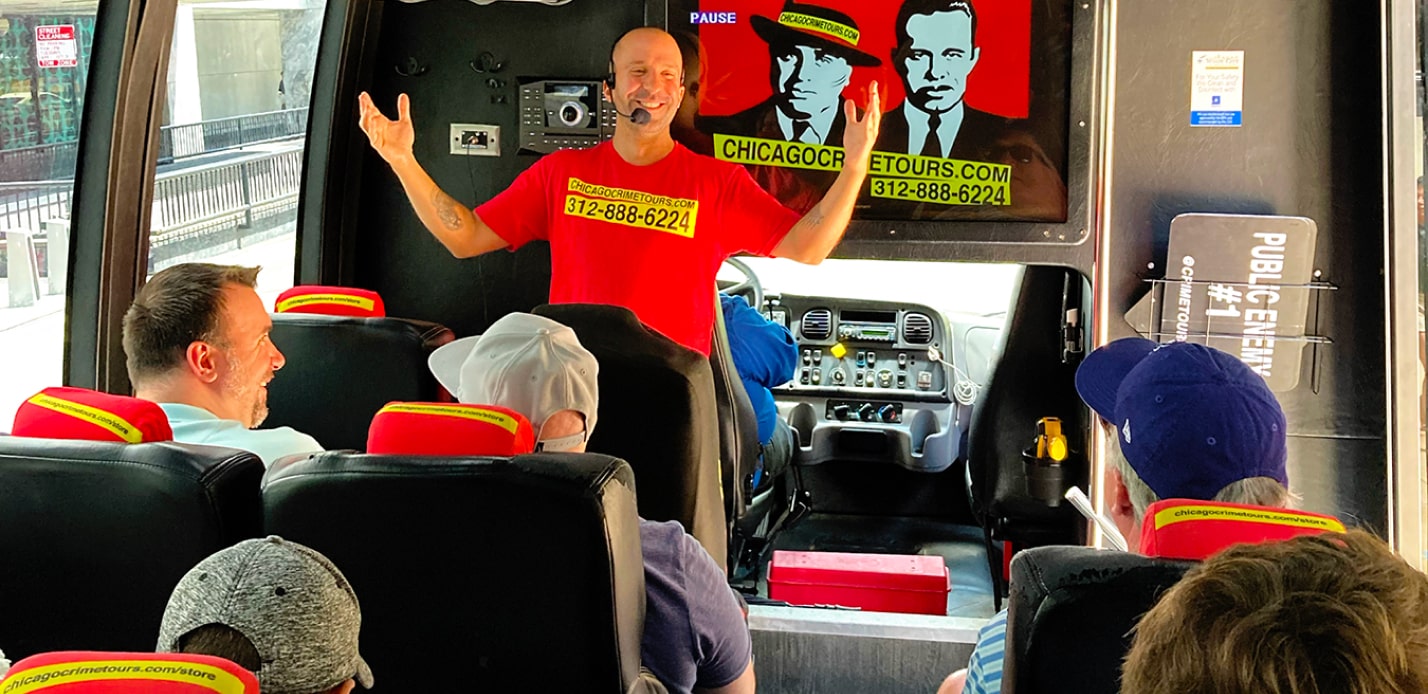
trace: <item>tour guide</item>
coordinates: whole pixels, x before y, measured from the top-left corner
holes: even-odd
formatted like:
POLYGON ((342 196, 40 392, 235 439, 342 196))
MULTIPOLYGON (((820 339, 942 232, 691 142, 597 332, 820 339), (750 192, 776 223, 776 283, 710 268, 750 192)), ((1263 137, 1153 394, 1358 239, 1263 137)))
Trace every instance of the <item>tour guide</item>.
POLYGON ((837 179, 819 203, 801 218, 758 187, 742 166, 695 154, 672 140, 669 127, 684 94, 681 54, 673 37, 656 27, 631 30, 614 45, 611 58, 613 82, 606 81, 604 94, 622 115, 612 140, 587 150, 563 150, 544 157, 519 176, 511 186, 472 212, 442 191, 415 160, 409 98, 398 96, 398 121, 385 118, 366 93, 360 94, 360 124, 372 146, 396 173, 423 224, 457 257, 469 257, 506 247, 513 249, 540 238, 552 245, 551 302, 612 304, 631 308, 643 322, 681 344, 709 355, 714 314, 714 276, 727 257, 744 252, 818 264, 833 250, 849 222, 879 129, 880 103, 876 82, 872 85, 865 116, 859 121, 852 101, 845 103, 845 161, 837 179))

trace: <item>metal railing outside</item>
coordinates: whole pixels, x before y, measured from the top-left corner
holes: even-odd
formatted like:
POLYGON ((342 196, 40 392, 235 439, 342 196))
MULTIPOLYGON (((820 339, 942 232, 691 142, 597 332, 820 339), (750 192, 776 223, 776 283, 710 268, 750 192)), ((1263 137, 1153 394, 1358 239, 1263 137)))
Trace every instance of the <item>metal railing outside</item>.
MULTIPOLYGON (((149 238, 149 267, 180 255, 242 246, 245 242, 262 238, 295 219, 303 158, 302 141, 279 151, 245 156, 217 163, 167 172, 157 175, 149 238)), ((35 236, 37 253, 42 252, 46 219, 69 219, 73 183, 68 181, 0 183, 0 230, 25 229, 35 236)), ((4 275, 7 267, 4 238, 0 233, 0 275, 4 275)))
POLYGON ((60 179, 72 177, 76 168, 78 143, 73 141, 28 147, 0 151, 0 182, 24 182, 60 179))
MULTIPOLYGON (((308 108, 302 108, 245 115, 186 124, 160 127, 159 164, 167 164, 186 157, 219 152, 254 144, 305 136, 308 108)), ((0 182, 24 182, 64 179, 74 176, 77 158, 77 142, 70 141, 0 151, 0 182)))
POLYGON ((301 108, 202 121, 198 123, 161 127, 160 138, 159 162, 164 163, 189 156, 216 152, 248 145, 305 135, 308 109, 301 108))
POLYGON ((0 183, 0 231, 15 229, 39 231, 45 218, 69 218, 73 182, 60 180, 13 183, 0 183))

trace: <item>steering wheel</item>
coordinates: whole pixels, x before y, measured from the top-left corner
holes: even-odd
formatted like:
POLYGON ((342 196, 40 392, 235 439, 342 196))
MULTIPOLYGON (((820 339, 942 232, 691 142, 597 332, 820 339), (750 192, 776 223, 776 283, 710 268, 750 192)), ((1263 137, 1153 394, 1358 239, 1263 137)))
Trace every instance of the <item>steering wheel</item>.
POLYGON ((754 309, 762 311, 764 303, 763 289, 759 279, 752 269, 745 262, 731 256, 724 261, 744 274, 745 279, 723 290, 724 294, 744 296, 754 309))

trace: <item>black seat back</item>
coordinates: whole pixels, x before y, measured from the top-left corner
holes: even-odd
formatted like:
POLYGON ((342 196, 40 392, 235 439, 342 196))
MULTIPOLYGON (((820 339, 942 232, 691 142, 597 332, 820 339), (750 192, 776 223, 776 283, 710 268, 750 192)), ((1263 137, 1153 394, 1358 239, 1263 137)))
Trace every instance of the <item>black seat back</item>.
POLYGON ((56 650, 153 651, 167 600, 181 577, 203 558, 240 540, 260 535, 259 486, 265 467, 254 454, 231 449, 171 443, 128 444, 0 436, 0 606, 0 643, 10 659, 56 650))
POLYGON ((439 324, 395 318, 358 318, 308 314, 273 314, 272 340, 288 360, 268 386, 269 414, 264 426, 288 426, 312 436, 327 449, 364 449, 368 425, 377 411, 390 401, 430 401, 438 399, 439 386, 427 367, 427 357, 433 349, 452 340, 452 332, 439 324))
POLYGON ((489 691, 569 691, 602 692, 658 691, 640 668, 640 640, 643 627, 644 587, 633 474, 622 460, 591 454, 537 454, 507 458, 450 458, 329 452, 279 462, 264 481, 265 530, 313 547, 331 559, 350 580, 362 607, 362 647, 383 692, 489 691))
POLYGON ((746 498, 746 481, 756 468, 761 449, 758 433, 757 415, 734 363, 721 307, 716 306, 714 336, 710 358, 718 416, 721 469, 726 512, 732 526, 738 527, 750 500, 746 498))
POLYGON ((727 529, 721 489, 718 419, 711 368, 708 359, 641 324, 632 312, 622 307, 585 304, 563 304, 538 306, 533 312, 572 327, 583 345, 599 362, 600 401, 597 424, 587 450, 627 459, 641 487, 639 514, 653 521, 678 520, 721 565, 727 556, 727 529))
POLYGON ((1165 590, 1179 581, 1192 562, 1148 558, 1137 554, 1080 547, 1041 547, 1019 553, 1013 561, 1002 691, 1029 694, 1074 691, 1080 694, 1117 694, 1120 690, 1121 665, 1131 642, 1131 630, 1165 590))

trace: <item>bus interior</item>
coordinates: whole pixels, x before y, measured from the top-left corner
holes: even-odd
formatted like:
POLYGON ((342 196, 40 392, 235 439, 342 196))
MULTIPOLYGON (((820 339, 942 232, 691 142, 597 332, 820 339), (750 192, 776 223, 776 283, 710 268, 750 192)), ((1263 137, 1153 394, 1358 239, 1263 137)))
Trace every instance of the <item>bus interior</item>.
MULTIPOLYGON (((989 146, 987 157, 1006 157, 1011 206, 982 206, 865 195, 833 256, 816 266, 757 256, 733 258, 718 273, 718 289, 740 296, 797 340, 798 368, 772 394, 796 444, 789 472, 757 491, 731 458, 751 433, 723 425, 741 416, 730 389, 710 380, 711 404, 688 426, 721 451, 718 541, 706 542, 748 604, 760 689, 771 692, 932 692, 947 673, 964 666, 981 626, 1006 604, 1013 554, 1046 545, 1105 546, 1103 536, 1059 494, 1076 486, 1100 509, 1107 443, 1073 386, 1077 364, 1091 349, 1126 335, 1175 340, 1175 282, 1185 279, 1180 230, 1198 215, 1273 226, 1306 218, 1314 231, 1304 262, 1298 323, 1267 334, 1281 348, 1276 392, 1289 420, 1289 472, 1296 507, 1381 533, 1415 567, 1425 567, 1428 474, 1421 444, 1424 256, 1422 201, 1425 1, 1350 4, 1325 0, 1016 0, 974 3, 984 15, 979 62, 967 87, 978 108, 1017 116, 1020 128, 989 146), (951 577, 945 611, 932 616, 789 604, 770 597, 769 563, 775 550, 939 556, 951 577), (1194 100, 1204 53, 1237 55, 1243 82, 1233 119, 1205 128, 1194 100), (1052 495, 1034 493, 1027 457, 1045 418, 1058 419, 1068 448, 1052 495)), ((729 117, 769 96, 771 63, 749 19, 779 15, 774 0, 0 0, 0 360, 0 431, 32 393, 59 384, 129 394, 120 323, 137 290, 153 273, 183 261, 262 265, 258 291, 268 304, 293 285, 351 286, 378 292, 389 315, 476 336, 508 312, 549 310, 550 248, 544 243, 457 260, 421 226, 401 185, 358 128, 358 95, 365 91, 391 117, 400 94, 410 96, 418 159, 449 194, 472 207, 499 193, 544 154, 607 140, 614 121, 599 93, 613 42, 631 27, 657 25, 701 40, 700 117, 729 117)), ((874 78, 900 101, 910 89, 896 67, 896 3, 818 2, 858 18, 880 65, 856 70, 845 94, 856 101, 874 78)), ((362 450, 369 417, 314 389, 266 423, 353 432, 333 448, 362 450)), ((330 342, 286 347, 285 375, 332 369, 357 389, 386 375, 361 375, 330 342)), ((604 381, 607 401, 657 411, 660 401, 640 401, 647 383, 604 381)), ((43 628, 0 613, 0 649, 23 658, 24 630, 43 628)), ((1203 324, 1198 340, 1247 345, 1251 333, 1203 324)), ((0 530, 0 566, 21 554, 23 530, 0 530)), ((63 497, 48 506, 57 526, 74 511, 63 497)), ((729 374, 729 358, 716 347, 708 374, 729 374)), ((1205 257, 1233 254, 1228 245, 1200 247, 1205 257)), ((379 691, 415 691, 397 677, 379 691)), ((406 597, 361 594, 363 605, 406 597)), ((731 140, 710 132, 715 150, 731 140)))

